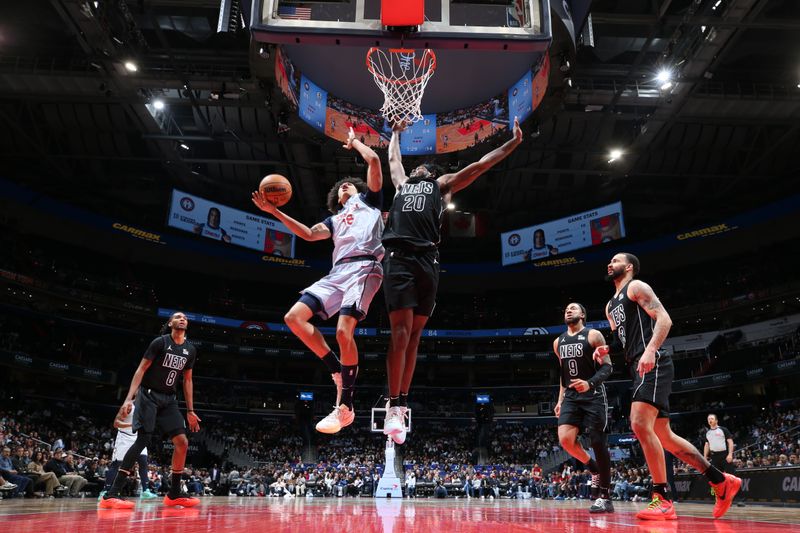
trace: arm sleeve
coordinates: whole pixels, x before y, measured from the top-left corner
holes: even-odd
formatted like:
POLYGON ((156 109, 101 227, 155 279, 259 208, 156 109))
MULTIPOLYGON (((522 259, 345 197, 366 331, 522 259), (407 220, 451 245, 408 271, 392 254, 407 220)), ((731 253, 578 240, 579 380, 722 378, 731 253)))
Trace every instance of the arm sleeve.
POLYGON ((361 193, 362 197, 362 200, 370 206, 378 209, 382 209, 383 199, 383 194, 382 190, 374 192, 369 189, 365 193, 361 193))
POLYGON ((333 217, 329 216, 320 223, 324 224, 328 228, 331 234, 332 236, 334 232, 332 218, 333 217))
POLYGON ((152 341, 145 353, 144 352, 143 358, 147 359, 152 361, 163 352, 164 348, 164 341, 163 337, 158 337, 152 341))
POLYGON ((602 364, 599 368, 594 375, 588 381, 589 385, 594 388, 600 385, 609 378, 612 372, 612 364, 602 364))
MULTIPOLYGON (((724 437, 727 441, 727 439, 732 439, 733 437, 731 433, 727 428, 723 427, 720 428, 723 430, 724 437)), ((726 445, 726 451, 727 449, 727 443, 726 445)))

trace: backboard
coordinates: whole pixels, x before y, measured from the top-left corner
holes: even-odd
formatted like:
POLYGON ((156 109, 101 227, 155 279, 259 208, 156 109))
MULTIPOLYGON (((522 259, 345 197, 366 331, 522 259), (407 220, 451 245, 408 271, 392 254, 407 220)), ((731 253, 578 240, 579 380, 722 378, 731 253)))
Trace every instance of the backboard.
POLYGON ((384 101, 365 66, 365 54, 370 47, 433 49, 437 56, 437 71, 426 89, 423 104, 423 113, 440 113, 467 107, 490 99, 515 83, 539 61, 550 45, 551 35, 549 3, 545 0, 425 0, 425 21, 415 33, 403 34, 385 30, 380 23, 381 0, 355 0, 300 2, 284 0, 257 0, 253 5, 251 32, 257 41, 282 45, 283 52, 303 75, 328 93, 360 107, 379 109, 384 101))

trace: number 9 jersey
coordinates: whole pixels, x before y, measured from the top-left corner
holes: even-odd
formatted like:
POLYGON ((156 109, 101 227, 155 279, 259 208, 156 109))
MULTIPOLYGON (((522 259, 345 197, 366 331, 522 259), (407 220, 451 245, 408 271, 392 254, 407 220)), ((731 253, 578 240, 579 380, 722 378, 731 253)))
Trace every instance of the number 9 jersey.
POLYGON ((565 398, 578 399, 591 398, 596 394, 601 394, 597 389, 591 389, 584 393, 579 393, 574 389, 569 388, 572 379, 578 379, 587 381, 594 376, 599 367, 593 359, 593 347, 589 341, 589 334, 592 329, 584 328, 573 336, 566 332, 558 336, 557 351, 560 363, 561 383, 565 389, 565 398))
POLYGON ((145 389, 150 389, 167 394, 175 394, 178 378, 184 370, 193 368, 197 354, 196 348, 185 339, 183 344, 176 344, 171 335, 167 334, 156 338, 151 343, 143 357, 152 361, 151 366, 145 371, 141 385, 145 389))

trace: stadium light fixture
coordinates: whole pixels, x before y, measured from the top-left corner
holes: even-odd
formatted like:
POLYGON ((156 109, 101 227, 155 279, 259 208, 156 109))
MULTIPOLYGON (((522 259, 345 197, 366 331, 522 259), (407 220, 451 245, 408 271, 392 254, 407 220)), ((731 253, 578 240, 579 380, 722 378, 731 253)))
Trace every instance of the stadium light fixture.
POLYGON ((153 105, 154 109, 159 110, 159 111, 164 109, 165 105, 164 101, 160 99, 157 99, 153 101, 153 105))
POLYGON ((138 70, 138 66, 132 61, 126 61, 124 64, 125 68, 130 72, 137 72, 138 70))
POLYGON ((612 163, 615 161, 619 160, 622 156, 622 150, 620 149, 612 149, 609 153, 609 158, 608 163, 612 163))
POLYGON ((454 210, 456 206, 455 205, 454 203, 450 202, 447 205, 447 209, 450 210, 454 210))

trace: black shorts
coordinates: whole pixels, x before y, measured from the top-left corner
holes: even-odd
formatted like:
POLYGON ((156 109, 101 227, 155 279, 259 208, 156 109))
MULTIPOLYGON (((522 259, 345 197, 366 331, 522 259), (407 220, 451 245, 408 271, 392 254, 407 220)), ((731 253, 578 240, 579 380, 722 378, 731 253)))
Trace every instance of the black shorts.
POLYGON ((434 250, 418 252, 412 252, 395 248, 387 248, 383 261, 384 276, 383 283, 384 293, 388 311, 412 308, 415 315, 428 316, 432 315, 435 304, 439 280, 439 272, 438 251, 434 250))
POLYGON ((709 462, 715 467, 722 472, 729 473, 734 473, 734 465, 727 462, 727 451, 722 451, 718 452, 710 452, 709 462))
POLYGON ((633 375, 633 389, 632 402, 643 402, 658 408, 658 418, 669 418, 669 397, 671 393, 674 376, 674 367, 670 355, 656 355, 656 366, 642 378, 637 371, 639 357, 635 359, 631 366, 631 371, 633 375))
POLYGON ((157 429, 160 435, 166 435, 171 438, 181 434, 186 434, 186 427, 184 419, 179 409, 175 394, 168 394, 141 387, 135 399, 135 407, 133 423, 133 430, 138 431, 142 430, 147 433, 154 434, 157 429))
POLYGON ((562 402, 561 409, 558 419, 558 425, 569 425, 577 427, 581 430, 590 430, 604 432, 608 431, 608 412, 605 391, 601 389, 601 394, 597 394, 593 397, 585 398, 575 398, 565 397, 562 402))

